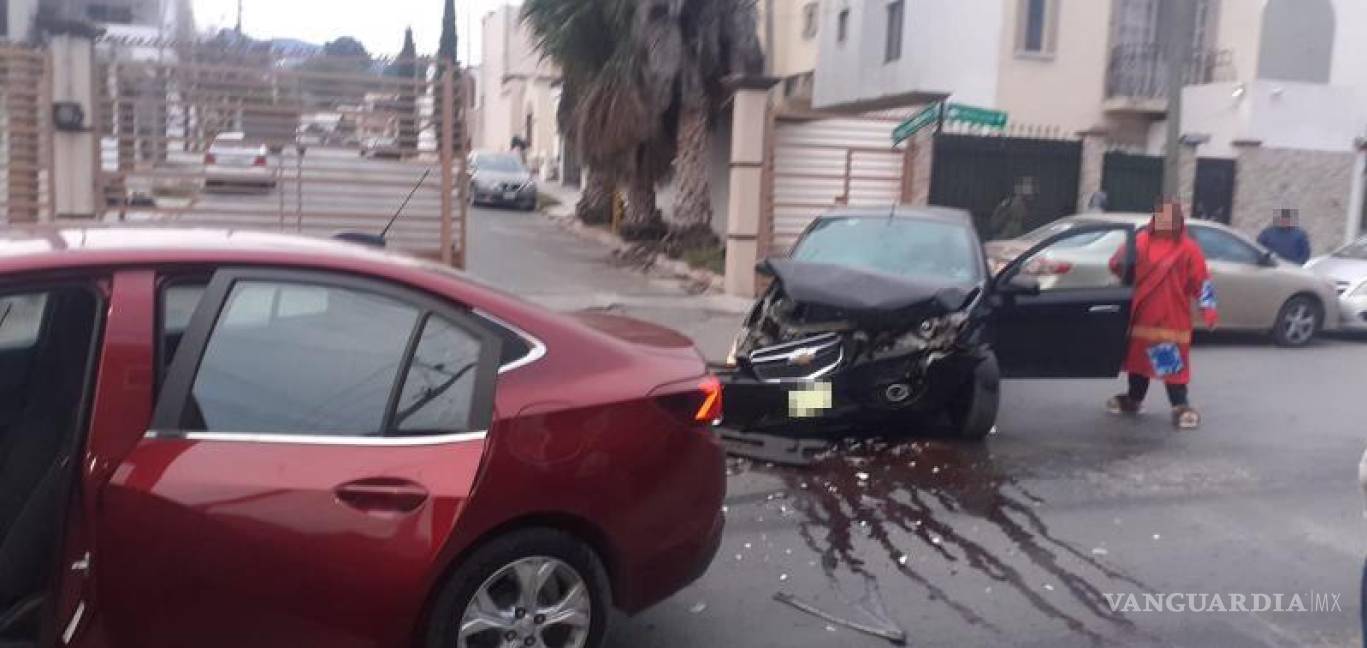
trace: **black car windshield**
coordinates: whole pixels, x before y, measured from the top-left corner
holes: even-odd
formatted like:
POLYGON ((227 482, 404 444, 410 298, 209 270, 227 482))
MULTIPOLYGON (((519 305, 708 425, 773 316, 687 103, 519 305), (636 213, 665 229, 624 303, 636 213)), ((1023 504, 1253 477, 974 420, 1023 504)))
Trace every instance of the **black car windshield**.
POLYGON ((1333 253, 1333 257, 1360 260, 1367 260, 1367 238, 1362 238, 1353 243, 1348 245, 1333 253))
POLYGON ((908 277, 943 279, 966 283, 979 281, 983 270, 976 249, 978 244, 971 230, 963 225, 924 219, 900 217, 839 217, 820 220, 804 236, 793 251, 792 258, 799 261, 837 265, 908 277))
POLYGON ((525 172, 525 168, 521 162, 516 156, 510 155, 480 155, 475 158, 475 166, 479 169, 493 172, 508 173, 520 173, 525 172))

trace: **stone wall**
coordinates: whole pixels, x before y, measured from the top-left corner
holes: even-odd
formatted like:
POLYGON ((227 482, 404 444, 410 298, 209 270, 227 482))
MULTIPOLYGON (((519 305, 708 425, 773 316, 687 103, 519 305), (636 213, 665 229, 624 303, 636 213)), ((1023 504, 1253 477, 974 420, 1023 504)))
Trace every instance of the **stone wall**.
POLYGON ((1236 143, 1238 165, 1232 225, 1254 237, 1272 221, 1276 210, 1286 208, 1299 209, 1301 226, 1309 233, 1315 255, 1324 253, 1343 243, 1346 216, 1352 185, 1354 154, 1349 152, 1329 152, 1261 147, 1258 143, 1236 143))

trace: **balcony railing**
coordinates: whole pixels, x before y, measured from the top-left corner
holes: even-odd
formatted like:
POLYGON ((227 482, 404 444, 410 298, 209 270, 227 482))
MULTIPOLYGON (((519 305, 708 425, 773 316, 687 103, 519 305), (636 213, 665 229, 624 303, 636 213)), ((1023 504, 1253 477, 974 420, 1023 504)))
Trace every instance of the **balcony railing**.
MULTIPOLYGON (((1126 98, 1143 100, 1148 99, 1166 99, 1168 72, 1166 58, 1160 46, 1155 44, 1121 45, 1112 48, 1108 69, 1106 95, 1108 99, 1126 98)), ((1233 77, 1232 53, 1227 50, 1202 50, 1195 53, 1184 74, 1184 85, 1199 85, 1233 77)))

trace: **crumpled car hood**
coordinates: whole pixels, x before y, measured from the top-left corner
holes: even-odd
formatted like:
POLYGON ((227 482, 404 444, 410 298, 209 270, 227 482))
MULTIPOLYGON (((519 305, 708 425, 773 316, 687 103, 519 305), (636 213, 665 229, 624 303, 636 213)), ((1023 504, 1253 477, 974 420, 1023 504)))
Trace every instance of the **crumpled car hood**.
POLYGON ((796 302, 841 310, 852 316, 901 314, 928 317, 946 314, 962 308, 969 294, 969 287, 947 281, 921 280, 842 266, 772 258, 767 263, 786 295, 796 302))

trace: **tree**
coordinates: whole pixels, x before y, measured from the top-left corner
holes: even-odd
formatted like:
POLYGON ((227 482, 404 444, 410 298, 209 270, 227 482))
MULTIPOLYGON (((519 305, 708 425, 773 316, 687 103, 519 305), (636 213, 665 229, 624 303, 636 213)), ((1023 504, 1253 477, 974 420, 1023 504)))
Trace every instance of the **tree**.
POLYGON ((627 181, 629 202, 626 230, 651 231, 658 228, 654 199, 654 186, 673 172, 677 189, 670 236, 676 248, 717 243, 710 229, 711 214, 709 172, 711 124, 730 93, 725 80, 732 75, 761 73, 764 61, 758 42, 754 0, 527 0, 522 13, 544 55, 561 65, 563 78, 562 115, 568 115, 582 155, 591 168, 603 169, 627 181))
POLYGON ((350 36, 344 36, 329 42, 323 45, 322 52, 324 56, 355 58, 361 59, 369 61, 370 55, 362 43, 350 36))
POLYGON ((761 74, 764 66, 763 54, 758 41, 755 0, 683 0, 672 4, 679 7, 677 23, 685 49, 674 68, 679 83, 678 156, 676 163, 677 189, 670 228, 672 236, 682 248, 717 243, 710 225, 712 218, 709 166, 711 155, 711 127, 731 91, 725 82, 732 76, 761 74))
MULTIPOLYGON (((436 59, 438 79, 443 78, 446 70, 454 70, 454 80, 458 94, 461 86, 458 57, 455 4, 455 0, 444 0, 444 5, 439 45, 436 59)), ((442 122, 443 118, 441 88, 440 84, 434 84, 435 102, 436 109, 434 123, 436 139, 440 143, 442 136, 442 130, 445 126, 442 122)), ((457 94, 455 104, 455 125, 462 124, 461 112, 463 101, 457 94)), ((462 136, 460 131, 453 127, 453 146, 457 152, 462 148, 459 140, 462 136)))
POLYGON ((590 169, 589 180, 576 211, 582 221, 604 222, 611 209, 611 196, 619 180, 627 183, 627 211, 622 233, 628 239, 653 238, 664 231, 656 209, 655 186, 668 172, 672 154, 672 141, 663 127, 673 92, 649 91, 644 76, 644 57, 635 34, 636 0, 527 0, 522 17, 531 30, 542 53, 561 68, 562 94, 558 117, 561 128, 590 169))
POLYGON ((458 58, 455 4, 454 0, 444 0, 441 34, 437 56, 439 64, 457 64, 458 58))
POLYGON ((324 44, 319 55, 311 57, 299 66, 300 71, 306 73, 301 78, 302 89, 311 102, 320 107, 327 107, 360 101, 371 86, 362 80, 353 81, 337 78, 338 75, 355 77, 374 75, 373 60, 363 44, 353 37, 344 36, 324 44))
POLYGON ((397 143, 400 150, 411 153, 416 151, 418 144, 418 123, 419 117, 416 100, 417 85, 419 80, 416 49, 411 26, 405 30, 404 43, 398 56, 385 71, 385 75, 402 79, 407 82, 401 87, 397 101, 398 133, 397 143))

